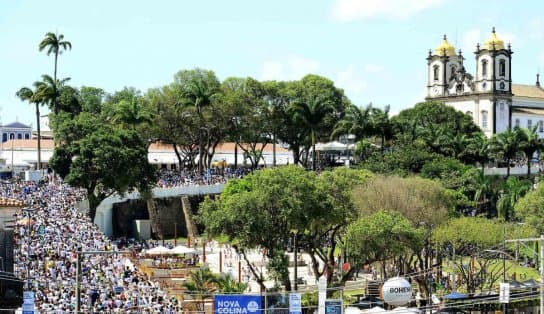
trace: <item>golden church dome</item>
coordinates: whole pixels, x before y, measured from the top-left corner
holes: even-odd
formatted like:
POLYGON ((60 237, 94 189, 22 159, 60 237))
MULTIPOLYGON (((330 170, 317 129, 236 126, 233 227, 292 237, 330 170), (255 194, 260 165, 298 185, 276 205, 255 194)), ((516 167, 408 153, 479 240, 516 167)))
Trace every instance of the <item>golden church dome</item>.
POLYGON ((489 50, 499 50, 504 49, 504 41, 498 37, 495 31, 495 29, 493 26, 491 37, 484 43, 483 48, 489 50))
POLYGON ((435 54, 435 55, 442 56, 456 56, 455 47, 448 42, 447 39, 446 35, 444 35, 443 39, 439 46, 434 50, 435 54))

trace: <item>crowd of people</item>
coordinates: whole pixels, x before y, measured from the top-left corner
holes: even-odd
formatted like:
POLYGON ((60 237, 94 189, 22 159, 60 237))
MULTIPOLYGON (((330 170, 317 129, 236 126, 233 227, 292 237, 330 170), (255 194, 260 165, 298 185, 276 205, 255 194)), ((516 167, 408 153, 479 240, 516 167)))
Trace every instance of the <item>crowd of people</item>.
POLYGON ((80 212, 76 206, 84 197, 84 191, 71 188, 62 183, 48 180, 40 183, 24 182, 0 182, 0 195, 8 197, 14 197, 25 201, 26 207, 17 213, 17 226, 15 234, 14 270, 18 276, 26 281, 35 293, 36 310, 41 313, 73 313, 76 305, 76 285, 77 251, 98 251, 109 252, 102 254, 88 254, 80 256, 80 311, 87 313, 181 313, 182 305, 174 298, 169 298, 156 282, 151 281, 133 265, 126 254, 112 253, 131 246, 130 244, 111 241, 92 223, 85 213, 80 212))
POLYGON ((227 180, 234 178, 241 178, 251 172, 251 170, 246 168, 239 168, 233 169, 226 167, 228 168, 211 168, 203 175, 198 174, 196 170, 191 171, 189 170, 174 170, 160 169, 158 175, 159 178, 156 186, 162 188, 167 188, 183 186, 202 185, 213 185, 226 183, 227 180))

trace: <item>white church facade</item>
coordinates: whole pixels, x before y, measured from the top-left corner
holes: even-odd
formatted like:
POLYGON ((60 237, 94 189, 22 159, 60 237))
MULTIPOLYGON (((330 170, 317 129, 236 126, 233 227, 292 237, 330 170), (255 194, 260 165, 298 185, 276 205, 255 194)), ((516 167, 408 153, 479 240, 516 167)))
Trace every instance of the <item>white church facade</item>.
POLYGON ((468 73, 462 63, 465 59, 460 50, 456 52, 455 47, 448 42, 445 35, 440 45, 433 51, 429 51, 427 59, 428 66, 427 100, 439 100, 473 117, 474 121, 488 137, 514 127, 531 128, 536 126, 540 138, 544 138, 544 90, 540 85, 538 74, 535 85, 514 84, 512 80, 512 58, 513 52, 510 45, 505 46, 504 41, 497 36, 494 27, 490 37, 482 46, 477 43, 475 52, 476 64, 475 75, 468 73))

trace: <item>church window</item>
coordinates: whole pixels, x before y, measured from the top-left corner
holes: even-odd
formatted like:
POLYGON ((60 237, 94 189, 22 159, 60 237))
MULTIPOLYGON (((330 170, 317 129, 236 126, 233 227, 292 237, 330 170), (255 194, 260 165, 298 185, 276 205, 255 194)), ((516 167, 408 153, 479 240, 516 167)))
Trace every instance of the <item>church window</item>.
POLYGON ((450 81, 455 78, 456 72, 456 67, 455 65, 451 65, 450 68, 451 72, 450 73, 450 81))
POLYGON ((8 139, 8 134, 7 133, 3 133, 2 138, 2 142, 6 142, 8 139))
POLYGON ((482 111, 481 114, 481 125, 482 129, 486 130, 488 127, 488 112, 486 111, 482 111))
POLYGON ((433 76, 435 81, 438 81, 439 79, 439 67, 438 65, 434 65, 433 68, 433 76))
POLYGON ((530 118, 527 122, 527 128, 530 129, 532 128, 532 121, 530 118))
POLYGON ((503 59, 502 58, 499 62, 499 76, 503 76, 504 78, 505 74, 505 68, 506 68, 505 64, 505 60, 503 59))
POLYGON ((25 135, 25 140, 31 139, 30 138, 30 136, 27 132, 25 135))
POLYGON ((482 76, 485 77, 487 76, 487 67, 488 61, 486 60, 482 60, 482 76))
POLYGON ((520 119, 515 119, 515 128, 519 128, 520 126, 520 119))
POLYGON ((544 132, 544 121, 540 120, 539 123, 539 131, 540 133, 544 132))
POLYGON ((468 111, 465 113, 471 117, 473 116, 473 115, 471 111, 468 111))
POLYGON ((22 134, 20 133, 17 134, 17 139, 19 139, 19 140, 23 138, 22 134))

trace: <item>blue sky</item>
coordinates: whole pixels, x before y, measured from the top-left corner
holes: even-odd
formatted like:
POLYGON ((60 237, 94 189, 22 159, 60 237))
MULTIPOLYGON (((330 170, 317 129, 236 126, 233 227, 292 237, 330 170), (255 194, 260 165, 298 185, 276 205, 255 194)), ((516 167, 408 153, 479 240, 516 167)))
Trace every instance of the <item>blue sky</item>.
POLYGON ((544 18, 540 17, 544 7, 542 1, 398 0, 282 0, 258 1, 252 0, 146 1, 96 0, 90 1, 50 0, 0 1, 0 41, 3 47, 0 51, 0 119, 3 124, 17 120, 34 125, 34 108, 16 99, 15 94, 21 86, 29 86, 43 74, 53 74, 53 59, 37 48, 46 31, 61 32, 74 48, 64 53, 59 59, 59 77, 71 77, 71 85, 102 87, 109 93, 131 85, 143 91, 170 83, 176 71, 197 67, 214 70, 221 80, 230 76, 253 77, 260 80, 296 80, 308 73, 316 73, 332 79, 355 104, 365 105, 371 102, 379 108, 390 103, 393 113, 413 105, 424 98, 426 81, 426 58, 429 48, 437 47, 443 34, 459 49, 463 49, 468 72, 474 72, 474 52, 476 44, 487 39, 493 26, 497 28, 498 35, 511 44, 514 52, 512 66, 514 83, 534 84, 536 72, 544 68, 544 18))

